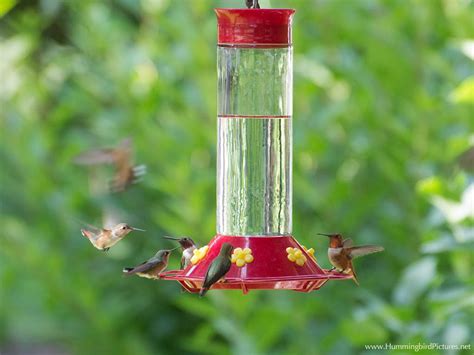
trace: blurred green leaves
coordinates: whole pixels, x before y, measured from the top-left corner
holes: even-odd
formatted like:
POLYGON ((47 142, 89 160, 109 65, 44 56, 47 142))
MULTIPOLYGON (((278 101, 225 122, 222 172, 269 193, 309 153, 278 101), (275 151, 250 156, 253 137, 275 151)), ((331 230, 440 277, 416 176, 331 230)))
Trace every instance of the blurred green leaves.
POLYGON ((457 103, 474 104, 474 76, 471 76, 463 81, 458 87, 456 87, 450 95, 450 99, 454 102, 457 103))

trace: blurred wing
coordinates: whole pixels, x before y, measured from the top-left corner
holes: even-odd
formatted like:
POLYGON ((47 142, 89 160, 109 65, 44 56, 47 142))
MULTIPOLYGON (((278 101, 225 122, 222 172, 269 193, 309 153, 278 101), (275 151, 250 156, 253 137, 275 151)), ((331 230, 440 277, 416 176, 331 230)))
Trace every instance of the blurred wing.
POLYGON ((119 149, 125 150, 131 152, 132 148, 132 146, 133 142, 131 138, 127 138, 125 139, 124 139, 119 143, 118 148, 119 149))
POLYGON ((352 239, 348 238, 344 240, 343 241, 343 246, 347 248, 351 247, 353 246, 353 242, 352 239))
POLYGON ((97 227, 93 225, 91 225, 79 219, 75 218, 74 217, 75 222, 85 227, 93 233, 96 234, 100 233, 102 230, 102 229, 97 227))
POLYGON ((109 207, 105 207, 103 211, 102 221, 102 225, 106 228, 110 229, 122 222, 122 218, 120 218, 119 213, 114 209, 109 207))
POLYGON ((99 149, 87 151, 81 154, 74 158, 74 163, 81 165, 89 165, 106 164, 110 164, 114 163, 116 158, 115 156, 116 154, 114 149, 99 149))
POLYGON ((383 247, 379 246, 368 245, 366 246, 351 247, 347 249, 351 258, 353 259, 362 256, 374 253, 383 251, 384 249, 383 247))

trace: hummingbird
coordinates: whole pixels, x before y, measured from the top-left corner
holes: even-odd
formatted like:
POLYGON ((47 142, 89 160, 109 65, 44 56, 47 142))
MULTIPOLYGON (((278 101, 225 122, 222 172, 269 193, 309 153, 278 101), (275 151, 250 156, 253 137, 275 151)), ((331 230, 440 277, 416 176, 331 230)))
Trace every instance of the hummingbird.
POLYGON ((182 249, 182 256, 180 264, 180 268, 181 270, 186 269, 186 268, 190 263, 191 259, 193 256, 193 252, 197 247, 196 243, 190 238, 189 237, 175 238, 167 236, 162 237, 166 239, 178 241, 182 249))
POLYGON ((176 248, 169 250, 160 250, 151 258, 137 266, 133 267, 128 267, 123 269, 123 273, 127 275, 131 275, 136 274, 141 277, 152 279, 159 279, 159 275, 165 270, 168 264, 169 256, 173 250, 177 249, 176 248))
POLYGON ((329 271, 336 270, 340 272, 352 274, 354 282, 359 285, 353 264, 352 259, 369 254, 383 251, 385 249, 380 246, 369 245, 361 246, 353 246, 352 238, 344 239, 341 234, 325 234, 319 233, 317 234, 326 236, 330 238, 329 242, 328 255, 329 261, 334 267, 329 271))
POLYGON ((132 231, 145 231, 145 230, 137 228, 132 227, 125 223, 120 223, 109 229, 103 228, 99 229, 93 226, 89 225, 87 226, 92 230, 85 229, 81 229, 81 232, 84 237, 88 238, 95 248, 103 251, 107 251, 114 245, 121 240, 128 234, 132 231))
POLYGON ((227 243, 223 243, 221 247, 220 251, 217 257, 210 264, 206 274, 205 279, 199 294, 200 297, 204 296, 212 285, 217 282, 227 274, 231 267, 231 255, 234 248, 231 244, 227 243))
POLYGON ((126 189, 130 184, 138 182, 142 176, 146 173, 146 166, 144 165, 133 166, 132 153, 132 140, 129 138, 123 140, 114 148, 93 149, 82 153, 74 159, 75 164, 84 165, 114 164, 115 168, 115 174, 113 178, 109 183, 109 187, 112 192, 120 192, 126 189))

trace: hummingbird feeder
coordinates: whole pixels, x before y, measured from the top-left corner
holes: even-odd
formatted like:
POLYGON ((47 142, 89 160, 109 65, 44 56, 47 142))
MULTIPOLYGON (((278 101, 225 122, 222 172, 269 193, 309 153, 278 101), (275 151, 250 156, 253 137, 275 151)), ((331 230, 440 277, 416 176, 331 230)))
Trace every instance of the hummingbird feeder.
POLYGON ((194 293, 199 292, 210 264, 218 254, 222 244, 226 242, 233 246, 232 265, 224 279, 213 285, 210 289, 240 289, 245 293, 253 289, 283 289, 307 292, 319 289, 330 279, 348 279, 350 275, 324 270, 318 265, 311 249, 307 250, 292 236, 292 39, 291 25, 294 9, 216 9, 218 28, 217 63, 218 75, 218 99, 217 200, 217 234, 206 246, 196 250, 190 265, 183 270, 173 270, 162 273, 160 279, 176 280, 188 291, 194 293))

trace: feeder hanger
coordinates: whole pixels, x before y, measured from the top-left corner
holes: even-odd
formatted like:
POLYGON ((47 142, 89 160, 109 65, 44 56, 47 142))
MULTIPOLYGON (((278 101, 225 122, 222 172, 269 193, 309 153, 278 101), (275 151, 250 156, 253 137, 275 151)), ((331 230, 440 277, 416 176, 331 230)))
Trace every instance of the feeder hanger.
POLYGON ((245 1, 247 8, 252 9, 250 8, 256 9, 260 9, 259 1, 257 0, 247 0, 245 1))

